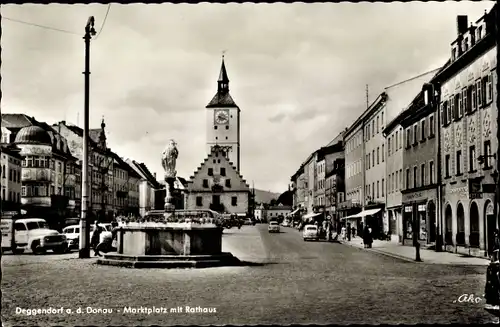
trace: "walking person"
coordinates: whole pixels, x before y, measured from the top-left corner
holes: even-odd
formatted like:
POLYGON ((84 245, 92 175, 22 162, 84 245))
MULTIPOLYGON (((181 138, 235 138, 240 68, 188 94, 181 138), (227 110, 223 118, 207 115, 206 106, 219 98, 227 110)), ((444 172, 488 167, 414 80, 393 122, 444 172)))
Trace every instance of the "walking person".
POLYGON ((100 236, 102 232, 102 227, 99 225, 97 220, 96 219, 94 227, 95 226, 93 234, 92 234, 90 246, 93 247, 95 256, 101 256, 99 252, 98 246, 100 242, 100 236))
POLYGON ((346 240, 346 228, 344 225, 341 230, 341 235, 343 240, 346 240))
POLYGON ((371 236, 370 229, 368 225, 367 224, 364 228, 363 233, 363 240, 364 248, 370 248, 371 246, 372 241, 371 240, 371 236))
POLYGON ((118 223, 114 221, 111 224, 111 226, 112 230, 110 235, 108 234, 103 238, 102 242, 99 243, 96 248, 98 253, 102 252, 106 253, 116 251, 116 247, 113 246, 113 241, 115 241, 117 234, 118 223))

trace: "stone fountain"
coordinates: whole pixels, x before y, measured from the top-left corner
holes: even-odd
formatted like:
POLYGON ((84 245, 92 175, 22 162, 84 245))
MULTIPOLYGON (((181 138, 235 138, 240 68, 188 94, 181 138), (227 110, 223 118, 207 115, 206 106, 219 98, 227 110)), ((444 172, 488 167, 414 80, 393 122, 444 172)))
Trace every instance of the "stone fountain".
POLYGON ((191 268, 233 265, 239 265, 239 260, 230 253, 222 253, 222 229, 210 220, 196 220, 195 215, 190 218, 190 210, 181 210, 176 212, 173 195, 176 176, 176 161, 179 153, 174 140, 170 140, 169 144, 162 154, 162 165, 165 172, 164 178, 166 190, 165 205, 162 222, 131 222, 118 228, 117 237, 117 253, 104 254, 104 258, 98 259, 97 264, 122 266, 136 268, 191 268))

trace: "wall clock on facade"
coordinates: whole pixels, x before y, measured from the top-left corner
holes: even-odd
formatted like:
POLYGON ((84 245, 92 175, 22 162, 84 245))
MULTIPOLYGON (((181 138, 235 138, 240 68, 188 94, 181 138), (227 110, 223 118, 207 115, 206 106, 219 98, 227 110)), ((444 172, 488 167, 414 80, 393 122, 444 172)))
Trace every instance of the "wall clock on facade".
POLYGON ((444 138, 444 148, 445 152, 449 152, 450 148, 451 144, 450 146, 451 139, 450 141, 450 133, 448 129, 445 133, 444 138))
POLYGON ((229 120, 229 114, 228 110, 216 110, 214 113, 215 116, 214 119, 217 124, 228 124, 229 120))
POLYGON ((474 119, 471 119, 469 122, 469 139, 470 143, 474 143, 476 138, 476 123, 474 119))
POLYGON ((491 121, 489 113, 487 112, 485 115, 483 123, 483 134, 485 138, 488 138, 491 134, 491 121))
POLYGON ((457 125, 456 132, 455 137, 456 135, 456 145, 457 147, 461 147, 462 143, 462 129, 461 125, 457 125))

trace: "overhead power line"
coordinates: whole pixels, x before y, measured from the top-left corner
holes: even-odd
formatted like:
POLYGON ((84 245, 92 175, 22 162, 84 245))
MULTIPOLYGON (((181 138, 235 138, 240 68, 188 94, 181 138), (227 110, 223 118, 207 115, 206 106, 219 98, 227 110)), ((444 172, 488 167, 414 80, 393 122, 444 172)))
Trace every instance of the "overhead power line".
POLYGON ((98 40, 97 39, 100 35, 101 34, 105 24, 110 10, 111 4, 110 2, 108 5, 108 6, 104 19, 98 34, 94 39, 94 40, 98 40))
POLYGON ((56 31, 69 34, 76 35, 80 35, 80 34, 70 31, 56 28, 38 24, 33 23, 29 22, 2 16, 2 19, 18 23, 27 25, 41 28, 49 30, 56 31))

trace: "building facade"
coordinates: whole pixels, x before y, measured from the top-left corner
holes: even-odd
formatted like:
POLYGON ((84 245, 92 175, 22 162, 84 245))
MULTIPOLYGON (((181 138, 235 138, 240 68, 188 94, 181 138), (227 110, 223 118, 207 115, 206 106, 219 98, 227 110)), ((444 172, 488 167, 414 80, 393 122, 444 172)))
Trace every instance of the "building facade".
POLYGON ((399 222, 399 237, 402 243, 413 244, 413 239, 423 244, 435 244, 437 234, 438 218, 437 204, 439 200, 436 165, 438 160, 437 125, 435 108, 424 103, 424 93, 420 92, 406 111, 402 114, 401 125, 404 131, 403 172, 404 187, 400 192, 402 196, 402 205, 403 209, 402 218, 399 222))
POLYGON ((14 146, 2 145, 1 148, 0 176, 1 180, 1 212, 12 211, 20 212, 21 204, 21 166, 22 158, 19 153, 19 149, 14 146))
POLYGON ((459 16, 457 24, 458 34, 457 39, 452 43, 450 64, 439 75, 441 84, 440 95, 441 135, 443 194, 443 204, 442 209, 444 243, 448 251, 470 254, 485 254, 492 249, 494 240, 494 230, 498 228, 494 213, 494 189, 496 174, 496 159, 492 156, 499 143, 496 137, 498 108, 496 101, 496 89, 497 77, 495 73, 496 64, 495 27, 495 7, 474 24, 468 25, 467 16, 459 16), (482 162, 477 159, 482 156, 482 162))
MULTIPOLYGON (((359 117, 344 133, 345 165, 345 201, 339 203, 337 209, 340 220, 345 222, 346 218, 358 213, 362 211, 362 207, 364 203, 365 192, 364 187, 364 176, 365 172, 364 165, 364 131, 362 121, 359 117)), ((361 223, 360 218, 354 217, 350 219, 346 221, 360 231, 361 223)))
POLYGON ((401 119, 399 116, 389 122, 383 132, 385 137, 386 149, 386 213, 389 227, 388 230, 391 237, 391 241, 398 242, 402 242, 402 201, 403 163, 403 130, 400 124, 401 119))
MULTIPOLYGON (((113 165, 115 161, 111 150, 107 148, 105 132, 105 124, 103 120, 101 124, 101 129, 91 129, 89 132, 89 152, 88 169, 89 189, 88 193, 89 197, 88 214, 92 219, 100 219, 104 221, 111 221, 115 215, 116 192, 114 190, 114 169, 113 165)), ((62 135, 68 140, 68 146, 71 152, 79 160, 80 170, 83 162, 83 129, 62 121, 52 126, 62 135)))
POLYGON ((316 183, 315 188, 315 195, 314 206, 319 210, 324 211, 326 206, 325 197, 325 191, 326 187, 325 178, 325 168, 326 162, 324 153, 318 152, 315 170, 317 175, 315 179, 316 183))
POLYGON ((155 209, 155 190, 161 188, 156 179, 155 175, 151 174, 151 173, 144 163, 140 163, 134 160, 130 159, 125 159, 126 163, 140 176, 139 183, 139 201, 138 205, 139 211, 139 216, 144 217, 146 213, 150 211, 155 209))
POLYGON ((337 208, 338 204, 344 202, 345 196, 345 185, 344 181, 345 171, 345 158, 337 158, 334 162, 331 170, 326 173, 326 188, 325 193, 327 209, 327 212, 330 217, 330 221, 334 224, 336 230, 340 230, 341 226, 339 217, 337 213, 337 208))
POLYGON ((208 156, 191 177, 188 183, 187 210, 198 209, 208 209, 223 213, 248 214, 249 208, 250 187, 239 173, 235 167, 230 163, 224 148, 213 146, 211 152, 208 156))
POLYGON ((68 147, 66 139, 50 126, 24 114, 2 114, 2 140, 10 144, 15 144, 22 159, 21 164, 21 207, 28 216, 43 218, 54 228, 59 228, 67 217, 71 217, 78 208, 77 187, 76 167, 77 159, 73 157, 68 147))
POLYGON ((385 183, 386 168, 385 161, 385 139, 382 132, 385 125, 385 111, 387 99, 387 93, 382 93, 370 106, 363 118, 365 160, 364 170, 365 196, 363 204, 364 211, 380 209, 372 215, 363 217, 365 222, 372 228, 374 235, 378 235, 379 233, 388 231, 388 224, 386 220, 385 209, 385 198, 386 194, 385 183))

